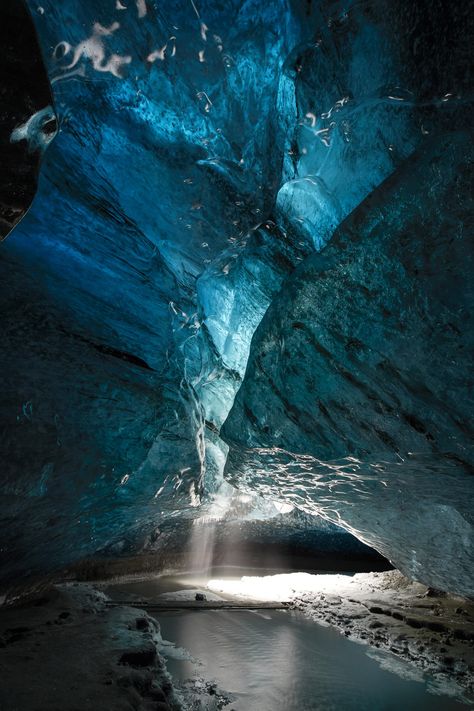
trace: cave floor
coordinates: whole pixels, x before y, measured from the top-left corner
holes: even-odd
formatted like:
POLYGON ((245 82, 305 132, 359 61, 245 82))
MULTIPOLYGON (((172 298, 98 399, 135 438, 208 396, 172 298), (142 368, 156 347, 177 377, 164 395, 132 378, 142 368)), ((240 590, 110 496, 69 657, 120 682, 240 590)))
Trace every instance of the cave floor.
MULTIPOLYGON (((204 592, 210 605, 219 606, 219 600, 251 606, 276 607, 279 603, 301 612, 307 617, 321 625, 333 627, 350 639, 368 646, 369 653, 382 654, 380 664, 402 675, 420 679, 426 674, 430 679, 431 688, 469 702, 474 696, 474 603, 457 597, 441 594, 417 583, 410 582, 397 571, 355 574, 283 574, 277 569, 270 571, 247 571, 247 577, 239 576, 236 568, 214 570, 210 581, 195 575, 167 576, 121 581, 104 589, 114 598, 149 606, 149 611, 163 623, 167 613, 154 607, 158 604, 180 607, 183 614, 187 607, 203 607, 203 603, 193 603, 195 592, 204 592)), ((436 708, 432 699, 430 708, 436 708)))
POLYGON ((116 585, 73 583, 57 586, 11 605, 0 607, 0 709, 7 711, 83 711, 93 708, 122 711, 205 711, 230 710, 261 711, 282 709, 355 711, 404 708, 422 710, 471 708, 474 671, 474 603, 441 594, 406 580, 397 571, 351 575, 280 574, 240 577, 234 569, 233 575, 205 582, 191 577, 150 576, 146 579, 118 580, 116 585), (197 592, 203 592, 210 604, 234 602, 239 609, 189 609, 197 592), (157 601, 180 609, 152 610, 157 601), (289 603, 290 609, 263 609, 283 603, 289 603), (269 589, 275 599, 269 600, 269 589))
MULTIPOLYGON (((190 610, 159 613, 158 617, 163 637, 171 642, 162 647, 173 681, 193 698, 196 692, 215 685, 215 694, 227 702, 222 708, 237 711, 297 711, 323 711, 330 709, 345 711, 398 711, 401 707, 419 711, 449 711, 464 708, 456 699, 447 695, 451 691, 448 687, 440 688, 431 676, 413 672, 409 665, 384 652, 369 652, 368 648, 354 643, 333 629, 316 624, 298 611, 264 610, 260 611, 232 610, 191 612, 190 610)), ((204 708, 213 708, 209 701, 204 697, 204 708)))
POLYGON ((351 578, 343 577, 334 584, 334 579, 341 576, 327 576, 333 579, 325 590, 323 584, 319 590, 303 592, 294 596, 293 604, 313 620, 335 627, 351 638, 377 649, 388 651, 400 659, 408 661, 413 667, 433 675, 440 684, 457 685, 471 701, 474 697, 474 602, 438 592, 418 583, 410 581, 395 570, 381 573, 357 574, 351 578))
POLYGON ((7 607, 0 607, 0 710, 5 711, 87 711, 94 709, 113 711, 176 711, 182 707, 176 699, 170 679, 157 652, 158 625, 153 619, 131 607, 107 608, 105 596, 86 584, 72 584, 53 588, 7 607))

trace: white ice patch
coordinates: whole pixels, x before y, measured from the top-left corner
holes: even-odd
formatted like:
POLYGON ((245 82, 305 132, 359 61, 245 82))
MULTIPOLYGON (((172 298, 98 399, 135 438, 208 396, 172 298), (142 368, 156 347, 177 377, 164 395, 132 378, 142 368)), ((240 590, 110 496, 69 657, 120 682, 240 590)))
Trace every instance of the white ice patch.
POLYGON ((11 134, 10 141, 14 143, 26 140, 31 152, 39 151, 43 152, 51 142, 57 133, 55 132, 50 133, 43 130, 44 126, 50 121, 55 120, 55 115, 51 106, 47 106, 34 114, 23 124, 13 130, 11 134))
POLYGON ((121 79, 121 71, 124 65, 131 63, 132 57, 128 55, 122 56, 112 52, 106 60, 106 50, 104 38, 112 36, 120 27, 120 22, 113 22, 109 27, 105 27, 96 21, 92 28, 92 35, 73 47, 68 43, 63 41, 58 44, 53 53, 56 57, 59 47, 63 48, 66 56, 73 52, 73 57, 71 62, 63 68, 67 71, 73 69, 82 58, 90 60, 94 69, 99 72, 109 73, 121 79))
POLYGON ((193 657, 189 651, 182 647, 177 647, 173 642, 166 640, 162 639, 158 641, 159 647, 159 652, 168 659, 172 659, 180 661, 188 661, 194 664, 198 665, 202 665, 202 662, 193 657))
POLYGON ((151 63, 155 62, 157 60, 164 61, 165 57, 165 52, 167 48, 167 44, 166 44, 160 49, 158 49, 150 53, 147 58, 147 61, 151 63))
POLYGON ((370 649, 366 652, 369 657, 377 662, 381 669, 395 674, 401 678, 409 681, 424 682, 424 675, 421 670, 411 665, 407 662, 393 655, 389 654, 385 651, 382 653, 377 650, 370 649))
POLYGON ((137 9, 138 13, 138 17, 141 18, 145 17, 147 14, 147 8, 145 0, 136 0, 137 9))

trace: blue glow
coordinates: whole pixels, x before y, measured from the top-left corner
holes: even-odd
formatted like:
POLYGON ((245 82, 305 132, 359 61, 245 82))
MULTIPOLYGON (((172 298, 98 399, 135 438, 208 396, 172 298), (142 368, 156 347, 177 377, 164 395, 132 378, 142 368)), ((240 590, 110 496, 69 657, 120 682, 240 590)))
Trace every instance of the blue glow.
MULTIPOLYGON (((327 517, 393 558, 411 575, 419 575, 428 551, 407 543, 409 525, 393 548, 376 530, 377 500, 364 523, 345 514, 335 497, 322 507, 317 489, 298 490, 298 478, 283 466, 270 483, 265 479, 275 450, 331 461, 355 456, 363 463, 390 454, 451 452, 464 461, 468 443, 460 424, 467 418, 466 361, 458 349, 467 343, 465 296, 434 303, 434 263, 422 248, 434 228, 452 233, 455 247, 433 238, 431 248, 459 287, 468 273, 459 214, 453 201, 445 223, 437 213, 447 191, 469 192, 449 166, 464 166, 464 86, 448 92, 449 61, 443 75, 417 73, 405 26, 424 26, 422 15, 398 14, 392 2, 372 3, 367 11, 357 3, 226 0, 115 3, 108 0, 44 0, 41 8, 29 1, 53 88, 60 131, 45 153, 38 193, 30 211, 4 244, 0 263, 4 320, 6 461, 1 493, 16 509, 4 544, 11 570, 59 565, 131 541, 136 549, 151 547, 163 522, 182 516, 194 517, 203 503, 224 487, 224 467, 231 482, 327 517), (379 363, 388 363, 382 379, 387 385, 395 434, 384 425, 386 400, 377 389, 374 410, 366 422, 364 411, 379 363), (432 383, 430 354, 421 375, 410 362, 432 352, 437 381, 432 383), (413 340, 403 349, 391 330, 410 328, 413 340), (391 314, 385 326, 370 310, 383 306, 391 314), (372 236, 371 228, 387 217, 387 235, 372 236), (41 551, 34 548, 37 527, 45 530, 41 551), (362 394, 353 383, 364 376, 369 382, 362 394), (420 434, 418 421, 437 420, 420 434), (433 318, 433 332, 423 330, 433 318)), ((472 545, 471 519, 450 500, 459 535, 472 545)), ((465 589, 451 570, 435 584, 465 589)), ((429 35, 420 30, 422 51, 429 35)))

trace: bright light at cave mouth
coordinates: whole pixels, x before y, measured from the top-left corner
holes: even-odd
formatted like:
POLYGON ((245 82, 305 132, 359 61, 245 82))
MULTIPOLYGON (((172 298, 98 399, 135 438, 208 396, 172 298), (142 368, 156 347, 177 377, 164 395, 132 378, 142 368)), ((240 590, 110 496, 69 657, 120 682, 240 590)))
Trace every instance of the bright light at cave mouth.
POLYGON ((334 594, 347 586, 352 580, 351 576, 336 574, 313 574, 296 572, 264 576, 244 576, 237 578, 212 579, 208 581, 207 588, 213 592, 231 596, 242 600, 286 602, 299 595, 307 593, 321 593, 334 594))

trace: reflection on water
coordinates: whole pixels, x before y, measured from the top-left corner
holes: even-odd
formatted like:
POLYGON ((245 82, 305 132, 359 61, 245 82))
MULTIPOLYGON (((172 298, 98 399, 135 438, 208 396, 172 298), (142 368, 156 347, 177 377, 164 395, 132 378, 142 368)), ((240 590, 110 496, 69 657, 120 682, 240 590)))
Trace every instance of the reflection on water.
MULTIPOLYGON (((446 711, 471 708, 446 694, 457 691, 449 687, 438 688, 436 682, 393 655, 352 642, 333 629, 320 626, 295 611, 199 610, 156 613, 164 639, 173 644, 163 648, 169 671, 177 682, 192 681, 185 686, 204 689, 203 680, 214 683, 233 700, 224 707, 224 711, 446 711)), ((156 576, 145 580, 131 580, 108 586, 104 591, 115 600, 158 600, 160 595, 188 589, 205 588, 207 580, 195 573, 185 575, 156 576)), ((281 570, 256 571, 230 568, 212 570, 217 577, 237 578, 244 574, 282 573, 281 570)), ((218 709, 219 705, 201 706, 197 704, 196 709, 218 709)), ((211 699, 206 691, 204 698, 211 699)))
POLYGON ((420 674, 413 679, 413 669, 388 654, 378 653, 379 661, 368 655, 366 647, 351 642, 332 629, 316 625, 297 612, 277 611, 219 611, 188 611, 159 613, 158 617, 164 638, 187 650, 193 661, 171 651, 166 665, 176 681, 205 679, 215 681, 220 689, 230 694, 232 700, 226 708, 241 711, 397 711, 401 709, 421 711, 447 711, 468 707, 453 698, 428 693, 428 689, 435 690, 435 683, 420 674), (397 666, 398 675, 382 669, 378 661, 390 664, 392 659, 397 666), (407 678, 399 676, 401 670, 407 678))

